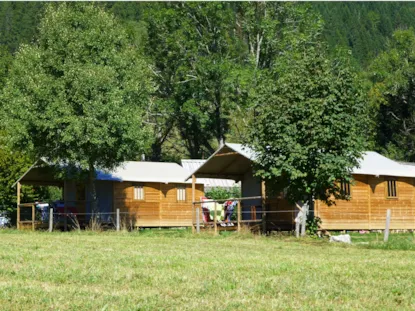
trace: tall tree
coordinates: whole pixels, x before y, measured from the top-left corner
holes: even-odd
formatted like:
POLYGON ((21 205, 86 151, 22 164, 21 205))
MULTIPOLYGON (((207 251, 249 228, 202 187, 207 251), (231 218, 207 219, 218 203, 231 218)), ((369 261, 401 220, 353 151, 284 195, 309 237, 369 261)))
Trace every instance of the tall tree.
MULTIPOLYGON (((23 154, 11 150, 1 144, 0 151, 0 211, 14 211, 16 204, 16 188, 12 188, 12 186, 16 181, 31 165, 30 160, 23 154)), ((34 196, 31 187, 23 187, 22 196, 22 202, 28 202, 33 201, 34 196)))
POLYGON ((272 67, 267 76, 263 75, 255 101, 255 118, 251 125, 247 144, 253 148, 257 155, 256 174, 262 178, 277 191, 287 190, 287 199, 293 201, 319 199, 331 204, 331 197, 342 197, 336 180, 343 179, 350 182, 352 168, 358 164, 358 160, 365 148, 365 138, 363 133, 367 123, 365 110, 366 106, 363 95, 355 75, 348 67, 347 61, 342 57, 331 60, 326 56, 328 51, 317 42, 303 37, 297 43, 294 49, 285 53, 278 60, 278 65, 272 67))
POLYGON ((371 107, 373 110, 373 119, 376 132, 376 138, 377 148, 391 157, 400 160, 415 161, 415 46, 415 34, 413 30, 400 30, 395 32, 390 42, 388 50, 382 53, 377 57, 369 68, 369 77, 372 81, 373 85, 370 91, 371 107))
POLYGON ((149 101, 149 94, 152 90, 148 66, 130 40, 125 30, 114 17, 95 5, 82 3, 62 3, 50 5, 47 9, 39 30, 39 38, 35 44, 21 46, 16 56, 1 99, 2 105, 2 121, 8 133, 12 133, 9 142, 17 150, 28 149, 37 157, 45 157, 52 161, 65 161, 78 164, 88 169, 92 196, 92 208, 96 211, 95 168, 109 169, 120 164, 123 160, 133 159, 145 149, 149 143, 149 131, 145 121, 145 109, 149 101))
POLYGON ((9 69, 13 59, 11 54, 4 46, 0 46, 0 89, 4 88, 3 87, 8 74, 9 69))
MULTIPOLYGON (((212 152, 214 148, 214 142, 219 143, 223 141, 228 130, 228 122, 229 114, 240 97, 238 67, 245 56, 239 48, 240 40, 234 35, 235 23, 235 15, 229 3, 217 3, 165 3, 154 6, 147 11, 147 17, 149 36, 149 44, 147 52, 152 58, 155 64, 157 72, 157 80, 160 86, 158 97, 166 102, 165 107, 173 108, 173 112, 166 108, 162 114, 166 115, 164 128, 168 130, 174 123, 177 127, 191 157, 201 157, 205 151, 212 152)), ((168 133, 162 132, 161 141, 168 133)))
POLYGON ((249 56, 244 68, 241 81, 243 81, 241 88, 245 97, 245 105, 238 105, 231 111, 229 136, 236 141, 243 141, 246 135, 249 131, 250 124, 253 120, 253 116, 252 111, 254 107, 253 103, 257 89, 257 84, 261 83, 262 75, 267 73, 273 66, 278 66, 279 58, 288 51, 292 51, 299 40, 306 38, 310 41, 314 41, 316 36, 320 34, 323 24, 319 14, 313 11, 310 5, 304 4, 285 2, 240 2, 235 4, 237 33, 241 41, 245 43, 246 52, 249 56))

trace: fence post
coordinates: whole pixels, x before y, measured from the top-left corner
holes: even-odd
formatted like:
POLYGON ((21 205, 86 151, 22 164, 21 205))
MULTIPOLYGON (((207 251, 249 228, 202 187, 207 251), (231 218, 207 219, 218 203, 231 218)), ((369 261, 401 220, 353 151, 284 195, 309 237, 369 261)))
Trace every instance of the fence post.
POLYGON ((299 238, 300 236, 300 223, 301 219, 300 216, 302 212, 300 211, 299 211, 296 218, 295 229, 296 238, 299 238))
POLYGON ((35 206, 36 205, 32 204, 32 231, 35 231, 35 206))
POLYGON ((266 209, 267 205, 266 198, 266 184, 264 180, 261 183, 261 191, 262 217, 262 231, 265 236, 267 233, 267 216, 266 209))
POLYGON ((241 230, 241 223, 240 225, 241 219, 241 205, 240 200, 238 200, 237 209, 237 229, 239 233, 241 230))
POLYGON ((53 207, 50 207, 49 212, 49 232, 52 232, 53 230, 53 207))
POLYGON ((116 210, 116 231, 120 231, 120 210, 118 207, 116 210))
POLYGON ((194 207, 196 208, 196 232, 199 233, 200 233, 200 210, 199 206, 194 207))
POLYGON ((306 223, 309 206, 309 204, 308 202, 302 206, 303 210, 301 222, 302 222, 301 231, 301 236, 305 236, 306 234, 306 223))
POLYGON ((217 232, 217 203, 215 200, 214 207, 214 233, 216 236, 217 232))
POLYGON ((64 230, 66 233, 67 229, 67 205, 65 201, 64 203, 64 230))
MULTIPOLYGON (((194 220, 195 214, 195 210, 193 209, 197 208, 197 205, 195 204, 196 198, 196 177, 193 173, 192 178, 192 231, 193 235, 195 232, 194 224, 195 224, 194 220)), ((201 202, 201 199, 200 200, 201 202)), ((197 223, 197 220, 196 221, 197 223)))
POLYGON ((19 181, 17 184, 17 223, 16 223, 18 231, 20 228, 20 199, 21 185, 19 181))
POLYGON ((387 209, 386 218, 386 222, 384 234, 384 242, 388 242, 389 232, 391 216, 391 210, 389 209, 387 209))
POLYGON ((191 222, 192 231, 193 235, 195 232, 195 205, 196 207, 194 200, 192 203, 192 224, 191 222))

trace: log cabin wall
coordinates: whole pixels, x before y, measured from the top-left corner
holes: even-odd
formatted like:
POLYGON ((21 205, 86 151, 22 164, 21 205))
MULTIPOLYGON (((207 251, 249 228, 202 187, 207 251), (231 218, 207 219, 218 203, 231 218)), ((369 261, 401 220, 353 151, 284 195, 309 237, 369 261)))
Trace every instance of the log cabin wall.
POLYGON ((391 178, 382 176, 378 177, 363 175, 354 175, 355 182, 350 186, 351 198, 349 201, 343 200, 337 200, 335 205, 329 206, 320 201, 316 201, 315 206, 315 216, 322 218, 322 228, 329 230, 353 230, 364 229, 368 230, 379 229, 384 229, 386 220, 386 210, 391 208, 391 229, 415 229, 415 190, 413 178, 400 178, 402 177, 391 178), (388 180, 395 180, 396 186, 396 197, 388 197, 388 180))
MULTIPOLYGON (((192 184, 158 183, 150 183, 114 182, 113 186, 114 198, 114 210, 118 208, 124 213, 128 213, 128 221, 132 221, 136 227, 163 227, 188 226, 192 226, 192 184), (139 200, 134 198, 134 186, 143 186, 144 199, 139 200), (179 201, 178 192, 182 186, 184 193, 179 201)), ((196 200, 199 200, 204 194, 203 184, 196 184, 196 200)))

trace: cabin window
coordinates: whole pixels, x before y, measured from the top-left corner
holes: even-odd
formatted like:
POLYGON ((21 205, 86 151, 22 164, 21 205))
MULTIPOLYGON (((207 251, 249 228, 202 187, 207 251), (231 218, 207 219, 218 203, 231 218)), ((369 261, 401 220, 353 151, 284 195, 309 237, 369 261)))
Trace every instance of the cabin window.
POLYGON ((142 185, 135 185, 134 188, 134 199, 137 200, 144 200, 144 186, 142 185))
POLYGON ((182 185, 178 185, 177 188, 177 201, 185 201, 186 199, 186 187, 182 185))
POLYGON ((350 197, 351 193, 350 188, 350 182, 343 180, 340 183, 340 191, 341 195, 346 197, 350 197))
POLYGON ((397 196, 397 189, 396 180, 387 180, 387 189, 388 193, 387 194, 388 198, 396 198, 397 196))

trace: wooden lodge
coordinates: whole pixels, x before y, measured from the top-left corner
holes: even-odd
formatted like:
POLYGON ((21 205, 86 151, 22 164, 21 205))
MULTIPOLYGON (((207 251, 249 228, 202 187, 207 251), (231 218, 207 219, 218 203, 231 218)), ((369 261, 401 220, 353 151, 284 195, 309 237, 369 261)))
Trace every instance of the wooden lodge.
MULTIPOLYGON (((295 205, 289 203, 282 195, 277 197, 266 197, 266 184, 254 176, 252 165, 255 160, 255 156, 252 150, 239 144, 225 143, 208 159, 200 163, 192 173, 175 163, 135 162, 126 162, 112 172, 97 171, 96 182, 97 204, 101 219, 107 222, 113 221, 117 209, 121 210, 121 215, 134 227, 157 227, 194 226, 198 221, 202 226, 211 224, 203 223, 204 203, 200 201, 204 194, 203 179, 225 179, 240 182, 242 197, 238 204, 238 228, 243 224, 260 224, 263 230, 293 230, 299 210, 295 205)), ((335 205, 329 206, 319 201, 315 201, 308 217, 319 217, 322 221, 321 228, 329 230, 372 230, 385 228, 386 210, 391 209, 390 229, 415 229, 415 166, 391 160, 375 152, 366 152, 358 167, 353 170, 354 183, 340 185, 350 200, 337 200, 335 205)), ((32 167, 16 182, 18 191, 18 206, 20 206, 20 184, 45 185, 54 185, 63 188, 62 208, 55 213, 71 213, 87 223, 92 212, 90 190, 86 182, 69 178, 61 179, 55 177, 54 167, 44 161, 32 167)), ((18 227, 28 226, 33 227, 33 223, 18 218, 18 227)))
MULTIPOLYGON (((329 206, 319 201, 314 202, 314 210, 310 211, 310 216, 320 217, 322 221, 321 229, 334 230, 369 230, 385 228, 386 214, 387 209, 391 209, 391 229, 415 229, 415 166, 396 162, 385 157, 375 152, 366 152, 358 167, 353 170, 354 183, 341 185, 350 200, 337 200, 335 205, 329 206)), ((242 197, 257 197, 254 199, 241 201, 242 219, 248 220, 253 217, 252 209, 257 212, 253 215, 257 219, 264 219, 266 230, 290 230, 294 228, 297 215, 299 210, 282 197, 265 197, 265 184, 253 175, 252 166, 255 156, 252 150, 239 144, 226 143, 217 150, 205 163, 192 173, 192 178, 218 178, 231 179, 241 182, 242 197)))
POLYGON ((415 167, 411 165, 396 162, 385 157, 375 152, 366 152, 360 164, 360 168, 354 169, 354 182, 349 185, 342 185, 343 190, 350 198, 350 200, 337 200, 336 205, 328 206, 319 201, 315 201, 315 215, 321 218, 323 222, 323 228, 330 230, 336 230, 340 229, 351 230, 365 229, 367 230, 384 229, 387 209, 391 209, 391 229, 415 229, 415 167))
MULTIPOLYGON (((97 204, 100 217, 104 222, 110 222, 114 220, 116 209, 120 210, 121 218, 136 227, 159 227, 192 226, 192 207, 193 193, 199 200, 204 194, 203 184, 195 182, 192 192, 192 183, 185 180, 189 172, 176 163, 139 162, 126 162, 112 172, 97 171, 96 182, 97 204)), ((68 178, 64 180, 56 178, 56 169, 47 163, 43 162, 31 168, 17 181, 17 187, 20 194, 20 184, 41 185, 52 185, 61 187, 63 191, 63 199, 61 208, 57 212, 74 214, 81 221, 88 222, 92 212, 91 205, 90 189, 86 181, 72 180, 68 178)), ((18 226, 23 227, 28 221, 18 219, 18 226)), ((18 207, 20 204, 20 197, 18 193, 18 207)))

